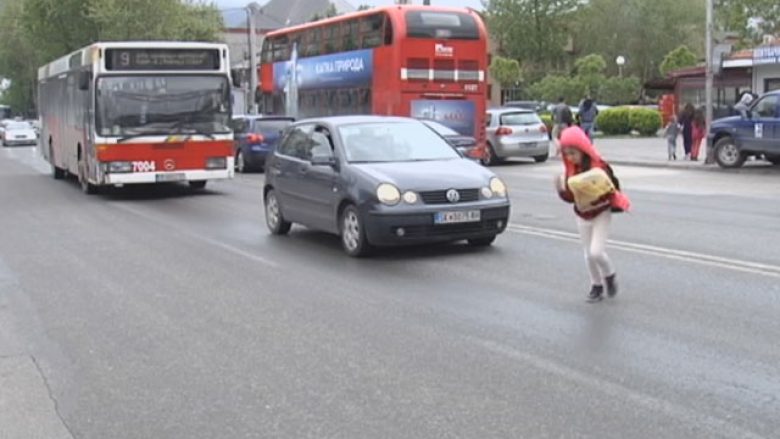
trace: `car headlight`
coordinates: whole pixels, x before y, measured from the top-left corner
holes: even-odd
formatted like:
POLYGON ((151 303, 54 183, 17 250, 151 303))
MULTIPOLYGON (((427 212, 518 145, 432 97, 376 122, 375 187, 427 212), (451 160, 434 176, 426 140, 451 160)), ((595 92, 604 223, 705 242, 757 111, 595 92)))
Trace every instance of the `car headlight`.
POLYGON ((398 188, 391 184, 387 183, 383 183, 378 186, 376 192, 377 197, 380 202, 387 205, 395 205, 399 203, 401 199, 401 194, 398 188))
POLYGON ((495 177, 490 180, 489 188, 492 192, 497 195, 504 198, 507 194, 507 190, 506 186, 501 179, 495 177))
POLYGON ((409 204, 413 204, 417 203, 418 199, 418 195, 414 192, 410 191, 408 191, 403 194, 403 199, 405 203, 409 204))
POLYGON ((489 199, 493 197, 493 192, 490 188, 486 187, 484 187, 481 189, 481 193, 484 198, 489 199))

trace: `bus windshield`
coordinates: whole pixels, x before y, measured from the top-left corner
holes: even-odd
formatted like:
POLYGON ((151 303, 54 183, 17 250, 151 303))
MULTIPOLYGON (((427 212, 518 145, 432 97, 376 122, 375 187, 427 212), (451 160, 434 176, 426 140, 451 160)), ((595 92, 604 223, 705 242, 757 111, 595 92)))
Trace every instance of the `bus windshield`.
POLYGON ((107 76, 98 78, 96 89, 97 133, 101 136, 131 136, 147 134, 179 134, 196 133, 213 134, 230 132, 230 86, 227 78, 216 76, 107 76))

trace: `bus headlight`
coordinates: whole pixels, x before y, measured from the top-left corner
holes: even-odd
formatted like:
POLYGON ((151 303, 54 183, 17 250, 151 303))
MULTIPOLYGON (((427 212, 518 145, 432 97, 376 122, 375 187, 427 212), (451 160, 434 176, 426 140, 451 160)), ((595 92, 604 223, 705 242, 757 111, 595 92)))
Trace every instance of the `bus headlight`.
POLYGON ((227 168, 227 159, 224 157, 209 157, 206 161, 206 169, 223 169, 227 168))
POLYGON ((383 183, 378 186, 376 192, 377 197, 380 202, 384 204, 392 206, 399 203, 401 199, 401 194, 399 190, 396 186, 387 183, 383 183))
POLYGON ((116 161, 107 163, 107 169, 106 169, 108 173, 128 173, 133 172, 133 166, 131 162, 127 161, 116 161))
POLYGON ((490 190, 495 194, 500 197, 505 197, 507 194, 507 190, 506 186, 502 180, 496 177, 495 177, 490 180, 490 190))

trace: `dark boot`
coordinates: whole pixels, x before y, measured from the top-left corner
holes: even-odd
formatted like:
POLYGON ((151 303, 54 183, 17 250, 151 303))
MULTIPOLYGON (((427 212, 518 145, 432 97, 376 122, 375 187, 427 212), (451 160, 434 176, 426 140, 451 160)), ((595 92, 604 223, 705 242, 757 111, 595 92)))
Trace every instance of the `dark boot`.
POLYGON ((600 285, 593 285, 591 290, 588 296, 587 301, 591 303, 597 302, 603 299, 604 286, 600 285))
POLYGON ((611 275, 605 278, 607 295, 610 297, 614 297, 618 292, 618 284, 616 278, 616 274, 611 275))

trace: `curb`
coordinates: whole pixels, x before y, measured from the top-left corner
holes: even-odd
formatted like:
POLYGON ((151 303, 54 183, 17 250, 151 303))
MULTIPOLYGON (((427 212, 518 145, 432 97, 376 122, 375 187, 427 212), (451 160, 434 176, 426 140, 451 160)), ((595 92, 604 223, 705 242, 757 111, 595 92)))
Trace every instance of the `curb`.
MULTIPOLYGON (((604 157, 610 165, 643 167, 676 170, 689 170, 703 172, 717 172, 723 174, 776 174, 780 175, 780 167, 774 166, 770 164, 762 165, 748 165, 745 167, 734 169, 727 169, 721 168, 716 164, 706 165, 702 162, 692 163, 671 164, 662 162, 654 162, 631 159, 611 159, 604 157)), ((561 161, 560 157, 550 157, 551 160, 557 161, 561 161)))

